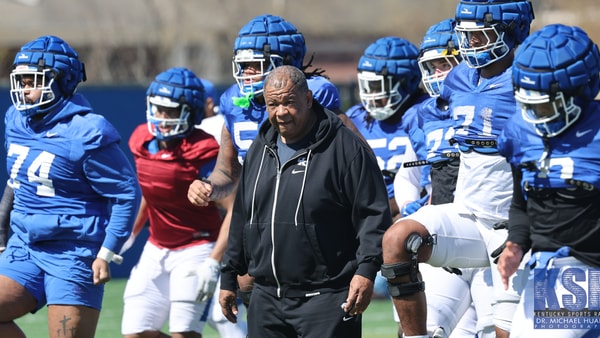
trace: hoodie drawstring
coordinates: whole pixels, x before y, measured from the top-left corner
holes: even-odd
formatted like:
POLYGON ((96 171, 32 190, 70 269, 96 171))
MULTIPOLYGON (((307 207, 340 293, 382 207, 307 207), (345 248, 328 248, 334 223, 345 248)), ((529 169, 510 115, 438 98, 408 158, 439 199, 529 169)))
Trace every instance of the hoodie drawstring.
POLYGON ((312 151, 313 150, 309 149, 306 159, 306 164, 304 173, 303 177, 302 186, 300 193, 298 197, 296 210, 295 214, 294 223, 297 228, 298 225, 298 216, 301 204, 303 197, 305 185, 306 184, 307 174, 309 167, 310 160, 312 152, 312 151))

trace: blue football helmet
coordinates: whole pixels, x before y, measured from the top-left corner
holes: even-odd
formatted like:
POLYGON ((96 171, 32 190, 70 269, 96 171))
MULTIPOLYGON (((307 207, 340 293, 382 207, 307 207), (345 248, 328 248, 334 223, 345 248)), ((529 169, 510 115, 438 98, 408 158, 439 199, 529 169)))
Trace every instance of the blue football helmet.
POLYGON ((522 109, 523 118, 534 125, 538 134, 545 137, 552 137, 561 133, 576 121, 581 113, 581 106, 594 99, 600 90, 600 54, 597 46, 581 28, 558 24, 553 24, 544 27, 527 38, 517 51, 512 69, 515 97, 522 109))
POLYGON ((47 113, 74 94, 79 83, 86 80, 84 65, 79 59, 78 53, 59 37, 49 35, 40 37, 23 45, 15 57, 13 64, 13 69, 10 75, 11 89, 10 93, 13 106, 25 116, 47 113), (35 87, 42 92, 39 99, 31 100, 31 92, 35 87))
POLYGON ((204 115, 205 99, 205 92, 201 81, 191 70, 180 67, 173 67, 157 75, 153 82, 150 85, 146 93, 147 101, 147 109, 146 113, 148 130, 153 135, 160 140, 167 140, 175 138, 182 138, 192 131, 194 126, 200 124, 204 115), (172 115, 167 112, 171 111, 172 115))
POLYGON ((534 17, 533 8, 530 1, 500 0, 461 0, 456 9, 456 25, 455 29, 459 44, 459 50, 463 58, 472 68, 480 68, 490 64, 504 57, 515 47, 522 43, 529 34, 531 23, 534 17))
POLYGON ((418 64, 418 49, 414 44, 402 38, 390 36, 381 38, 368 46, 358 63, 358 74, 359 94, 363 105, 371 117, 378 120, 384 120, 395 114, 402 105, 418 88, 421 79, 421 75, 418 64))
POLYGON ((234 44, 233 73, 242 95, 256 95, 262 93, 264 77, 273 69, 282 65, 291 65, 301 69, 306 50, 305 39, 296 27, 281 17, 268 14, 255 17, 240 30, 234 44), (245 69, 249 66, 256 69, 251 75, 245 75, 245 69))
POLYGON ((433 97, 439 96, 440 92, 440 88, 446 76, 462 59, 458 51, 458 44, 454 30, 455 23, 454 19, 446 19, 430 27, 425 34, 420 46, 419 60, 418 64, 422 75, 422 82, 429 95, 433 97))

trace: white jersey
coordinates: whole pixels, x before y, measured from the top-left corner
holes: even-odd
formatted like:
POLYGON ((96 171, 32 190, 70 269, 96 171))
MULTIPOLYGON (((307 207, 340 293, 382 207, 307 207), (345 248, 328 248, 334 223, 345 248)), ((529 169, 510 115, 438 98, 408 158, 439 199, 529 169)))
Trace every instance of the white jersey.
MULTIPOLYGON (((393 182, 395 199, 400 211, 403 208, 405 203, 418 200, 421 196, 422 167, 418 166, 414 167, 407 167, 401 166, 398 170, 393 182)), ((406 147, 406 151, 404 157, 404 162, 410 162, 419 160, 412 146, 409 142, 406 147)), ((428 194, 431 193, 431 186, 429 183, 425 188, 428 194)))
POLYGON ((210 134, 213 135, 219 144, 221 143, 221 134, 224 123, 224 115, 218 114, 213 116, 204 118, 201 122, 201 124, 196 126, 196 127, 201 129, 210 134))
POLYGON ((507 219, 512 195, 512 176, 509 163, 497 153, 497 138, 510 118, 517 113, 517 107, 513 92, 511 72, 510 68, 495 76, 488 78, 481 78, 478 70, 468 67, 465 63, 461 63, 450 72, 444 82, 440 96, 449 102, 449 108, 454 121, 454 134, 453 139, 459 147, 461 160, 454 201, 458 205, 462 205, 471 213, 477 217, 492 220, 507 219))
POLYGON ((501 155, 485 155, 472 151, 470 152, 461 152, 461 159, 455 194, 455 204, 466 209, 465 210, 479 218, 489 219, 493 220, 508 219, 508 212, 512 197, 512 175, 510 165, 501 155))

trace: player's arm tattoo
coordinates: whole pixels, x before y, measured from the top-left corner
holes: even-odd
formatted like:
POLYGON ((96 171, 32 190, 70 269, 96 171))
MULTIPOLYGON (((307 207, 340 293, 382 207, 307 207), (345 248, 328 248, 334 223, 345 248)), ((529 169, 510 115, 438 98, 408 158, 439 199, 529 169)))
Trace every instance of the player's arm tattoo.
POLYGON ((224 127, 223 129, 221 140, 221 144, 215 167, 209 178, 209 180, 213 187, 213 191, 211 195, 211 200, 219 200, 227 196, 235 189, 241 172, 241 165, 238 159, 238 153, 233 144, 230 133, 224 127))

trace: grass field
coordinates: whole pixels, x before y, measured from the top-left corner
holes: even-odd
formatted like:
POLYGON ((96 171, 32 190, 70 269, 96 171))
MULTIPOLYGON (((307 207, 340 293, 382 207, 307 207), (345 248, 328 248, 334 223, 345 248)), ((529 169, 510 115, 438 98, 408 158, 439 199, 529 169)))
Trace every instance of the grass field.
MULTIPOLYGON (((120 330, 120 325, 123 305, 122 296, 126 280, 124 279, 117 279, 110 282, 106 285, 103 308, 96 334, 96 338, 114 338, 121 337, 120 330)), ((397 326, 392 317, 392 306, 390 300, 373 300, 363 317, 363 337, 368 338, 385 338, 396 337, 397 326)), ((16 321, 29 338, 39 338, 48 337, 47 320, 47 314, 46 307, 34 315, 30 314, 16 321)), ((204 338, 218 338, 219 336, 213 329, 207 326, 203 334, 204 338)))

